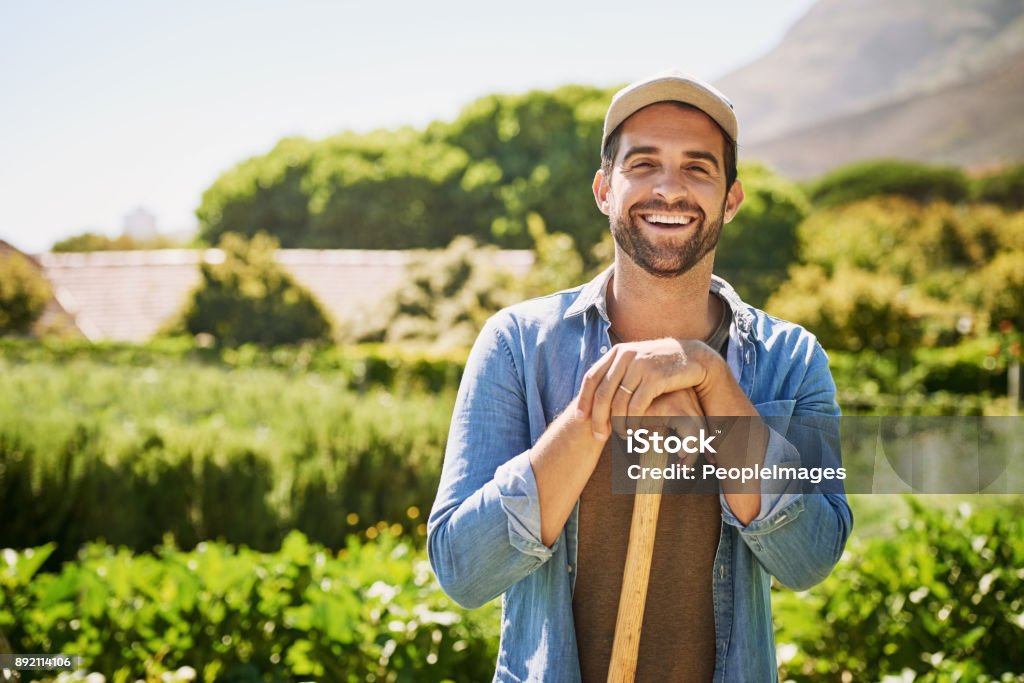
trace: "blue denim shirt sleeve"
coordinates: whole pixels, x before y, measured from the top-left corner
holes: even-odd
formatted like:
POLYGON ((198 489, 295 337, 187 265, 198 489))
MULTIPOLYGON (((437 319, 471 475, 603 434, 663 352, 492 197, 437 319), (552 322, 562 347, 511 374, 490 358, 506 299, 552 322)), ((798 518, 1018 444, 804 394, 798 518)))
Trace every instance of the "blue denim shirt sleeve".
POLYGON ((540 510, 536 483, 529 457, 531 438, 526 398, 521 375, 516 370, 508 326, 502 325, 493 317, 481 332, 469 356, 453 414, 439 488, 428 523, 428 555, 443 590, 464 607, 482 606, 551 558, 558 544, 548 548, 540 541, 540 510))
MULTIPOLYGON (((843 491, 804 493, 799 482, 792 482, 788 485, 762 490, 760 514, 745 526, 733 514, 722 494, 723 520, 739 529, 740 536, 767 571, 784 585, 796 590, 804 590, 824 580, 840 558, 854 522, 843 491)), ((807 334, 808 356, 807 370, 799 386, 793 410, 793 417, 814 416, 838 418, 839 410, 835 397, 835 387, 824 350, 807 334)), ((797 466, 805 463, 799 448, 819 450, 813 455, 827 465, 839 465, 841 459, 838 450, 838 419, 825 419, 819 424, 830 433, 802 434, 796 445, 779 433, 775 428, 770 429, 764 465, 797 466)), ((777 424, 769 419, 769 425, 774 428, 777 424)))

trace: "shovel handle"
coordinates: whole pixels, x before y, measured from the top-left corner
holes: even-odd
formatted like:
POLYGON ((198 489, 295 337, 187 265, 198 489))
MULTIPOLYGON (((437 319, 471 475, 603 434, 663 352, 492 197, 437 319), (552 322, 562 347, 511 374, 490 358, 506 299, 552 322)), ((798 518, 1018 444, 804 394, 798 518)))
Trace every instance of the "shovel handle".
MULTIPOLYGON (((660 508, 662 483, 661 479, 643 479, 638 485, 634 501, 627 552, 608 675, 608 683, 633 683, 636 671, 641 632, 645 608, 658 519, 660 508)), ((641 467, 665 467, 668 455, 662 454, 647 454, 641 460, 641 467)))

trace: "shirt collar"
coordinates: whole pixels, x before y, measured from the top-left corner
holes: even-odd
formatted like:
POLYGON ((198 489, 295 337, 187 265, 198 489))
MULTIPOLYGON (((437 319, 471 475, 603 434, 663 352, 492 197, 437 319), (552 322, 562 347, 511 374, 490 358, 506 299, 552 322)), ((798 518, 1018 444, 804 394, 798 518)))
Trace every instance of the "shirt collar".
MULTIPOLYGON (((583 286, 576 298, 566 311, 563 318, 568 319, 585 313, 593 307, 605 321, 609 321, 607 310, 607 285, 613 273, 613 266, 609 266, 590 282, 583 286)), ((711 286, 711 291, 719 295, 731 308, 734 320, 742 332, 748 332, 752 323, 753 317, 737 293, 727 281, 716 275, 712 275, 711 286)))
POLYGON ((606 292, 608 283, 613 273, 613 265, 607 268, 582 288, 573 303, 566 311, 563 318, 568 319, 586 313, 590 308, 595 308, 604 320, 608 321, 606 292))

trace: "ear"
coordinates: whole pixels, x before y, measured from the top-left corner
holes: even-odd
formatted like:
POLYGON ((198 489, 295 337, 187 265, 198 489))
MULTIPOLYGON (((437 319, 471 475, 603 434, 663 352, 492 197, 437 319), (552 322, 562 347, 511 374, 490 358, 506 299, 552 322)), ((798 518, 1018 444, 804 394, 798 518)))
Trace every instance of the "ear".
POLYGON ((731 222, 743 201, 745 195, 744 194, 741 181, 737 179, 728 191, 726 198, 724 214, 724 223, 731 222))
POLYGON ((602 169, 598 169, 595 175, 592 187, 596 203, 601 212, 606 215, 610 215, 610 210, 607 196, 609 189, 608 181, 602 169))

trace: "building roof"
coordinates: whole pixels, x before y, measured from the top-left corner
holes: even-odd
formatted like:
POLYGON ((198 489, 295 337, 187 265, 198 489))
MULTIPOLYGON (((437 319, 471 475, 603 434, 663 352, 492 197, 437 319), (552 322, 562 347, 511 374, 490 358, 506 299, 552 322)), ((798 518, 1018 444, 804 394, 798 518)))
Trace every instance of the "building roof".
MULTIPOLYGON (((94 340, 142 341, 151 337, 179 311, 200 279, 199 266, 200 259, 213 263, 223 260, 223 252, 216 250, 165 249, 114 252, 46 253, 37 257, 53 287, 55 298, 87 338, 94 340)), ((310 290, 337 322, 352 319, 378 302, 403 281, 407 266, 416 256, 416 252, 375 250, 295 250, 278 250, 276 258, 298 282, 310 290)), ((533 253, 525 250, 507 250, 495 252, 496 265, 518 273, 525 273, 533 263, 533 253)))
MULTIPOLYGON (((31 334, 36 335, 53 332, 68 333, 73 334, 74 323, 72 318, 63 308, 53 293, 50 297, 43 312, 31 327, 31 334)), ((45 276, 44 270, 40 263, 38 258, 20 250, 4 240, 0 239, 0 255, 15 254, 25 258, 28 263, 45 276)))

